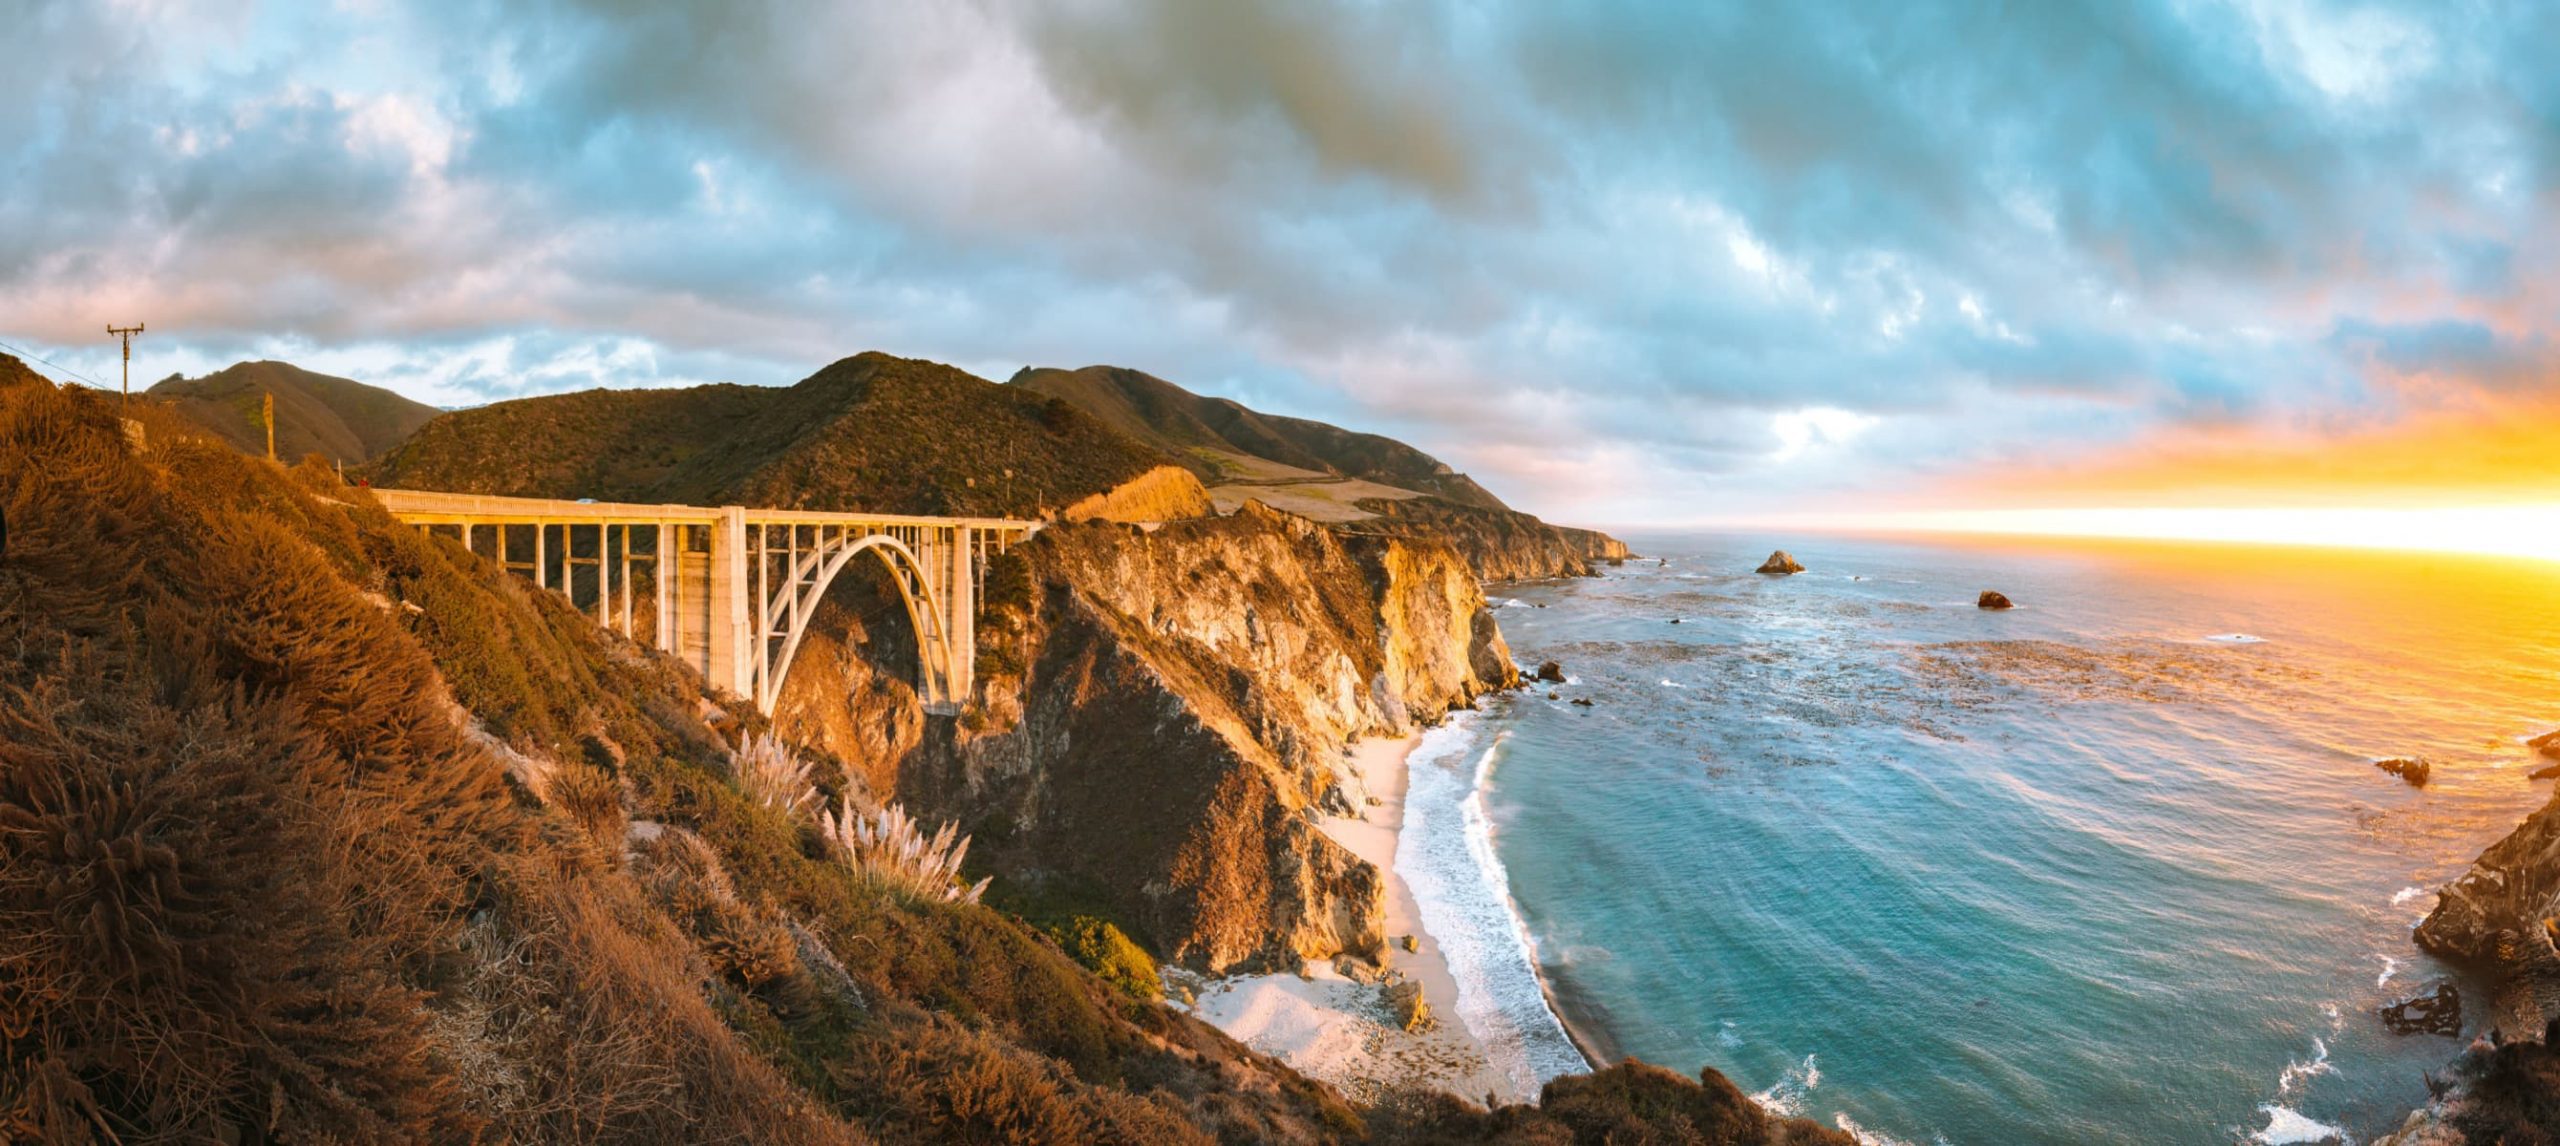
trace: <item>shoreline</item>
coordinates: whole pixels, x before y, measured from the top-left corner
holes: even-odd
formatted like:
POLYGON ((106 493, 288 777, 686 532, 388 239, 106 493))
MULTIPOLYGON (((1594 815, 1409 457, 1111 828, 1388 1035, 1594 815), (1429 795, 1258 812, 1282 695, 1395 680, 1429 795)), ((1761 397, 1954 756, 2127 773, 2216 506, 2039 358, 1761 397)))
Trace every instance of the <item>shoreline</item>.
POLYGON ((1418 732, 1404 737, 1363 739, 1348 747, 1346 765, 1357 777, 1368 800, 1357 817, 1324 816, 1317 823, 1328 838, 1377 867, 1384 878, 1385 968, 1417 982, 1434 1021, 1422 1031, 1404 1031, 1387 1011, 1380 986, 1358 981, 1325 964, 1309 964, 1304 974, 1282 973, 1205 981, 1199 986, 1192 1012, 1252 1048, 1276 1056, 1298 1071, 1332 1084, 1357 1101, 1374 1101, 1393 1090, 1420 1086, 1444 1090, 1470 1101, 1535 1102, 1536 1093, 1521 1093, 1459 1016, 1457 983, 1438 941, 1422 925, 1418 902, 1394 861, 1403 830, 1409 756, 1423 741, 1418 732), (1403 948, 1408 936, 1416 949, 1403 948))

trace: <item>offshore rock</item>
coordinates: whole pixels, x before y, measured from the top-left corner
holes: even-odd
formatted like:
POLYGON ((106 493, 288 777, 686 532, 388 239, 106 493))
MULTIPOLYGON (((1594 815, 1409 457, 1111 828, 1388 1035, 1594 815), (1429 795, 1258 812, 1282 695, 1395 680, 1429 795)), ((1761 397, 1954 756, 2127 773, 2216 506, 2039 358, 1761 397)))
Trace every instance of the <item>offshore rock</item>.
POLYGON ((2413 787, 2423 788, 2428 782, 2431 774, 2431 763, 2423 758, 2387 758, 2375 762, 2375 767, 2387 773, 2400 778, 2413 787))
POLYGON ((1544 682, 1561 683, 1565 681, 1565 675, 1559 662, 1552 660, 1541 663, 1536 674, 1536 679, 1544 682))
POLYGON ((2461 1029, 2462 1006, 2458 990, 2451 982, 2439 982, 2431 993, 2413 996, 2380 1008, 2379 1013, 2385 1027, 2396 1034, 2433 1034, 2457 1038, 2461 1029))
POLYGON ((2545 756, 2560 759, 2560 730, 2555 730, 2528 740, 2526 746, 2545 756))
POLYGON ((1982 590, 1977 601, 1977 607, 1986 610, 2003 610, 2013 608, 2013 602, 2003 594, 1994 590, 1982 590))
POLYGON ((1799 563, 1786 551, 1782 549, 1773 552, 1768 559, 1761 564, 1756 571, 1762 574, 1777 575, 1790 575, 1804 571, 1804 567, 1799 563))

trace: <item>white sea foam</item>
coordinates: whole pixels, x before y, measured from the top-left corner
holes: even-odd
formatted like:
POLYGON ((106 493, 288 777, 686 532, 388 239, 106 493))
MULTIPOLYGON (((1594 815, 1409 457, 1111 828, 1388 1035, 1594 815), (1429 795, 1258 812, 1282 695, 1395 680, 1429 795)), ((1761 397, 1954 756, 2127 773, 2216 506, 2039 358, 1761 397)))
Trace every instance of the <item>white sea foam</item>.
POLYGON ((1787 1071, 1777 1083, 1750 1096, 1754 1102, 1770 1113, 1784 1117, 1795 1117, 1804 1114, 1806 1096, 1819 1085, 1820 1077, 1816 1056, 1809 1054, 1799 1065, 1787 1071))
POLYGON ((2401 889, 2391 897, 2391 903, 2396 906, 2404 904, 2420 896, 2428 894, 2425 888, 2414 886, 2401 889))
POLYGON ((2268 1125, 2251 1136, 2251 1141, 2269 1146, 2284 1146, 2334 1141, 2345 1143, 2350 1141, 2340 1127, 2316 1121, 2290 1108, 2274 1104, 2264 1104, 2259 1108, 2268 1118, 2268 1125))
POLYGON ((1863 1146, 1911 1146, 1910 1142, 1862 1126, 1845 1113, 1835 1113, 1834 1118, 1835 1126, 1863 1146))
POLYGON ((1717 1037, 1718 1043, 1726 1048, 1738 1048, 1744 1044, 1734 1021, 1722 1019, 1717 1037))
POLYGON ((1591 1068, 1548 1005, 1536 968, 1536 947, 1510 896, 1507 872, 1493 849, 1494 826, 1486 810, 1484 790, 1498 763, 1507 734, 1498 735, 1479 752, 1473 713, 1463 712, 1427 734, 1408 758, 1408 789, 1395 866, 1413 892, 1424 928, 1437 940, 1458 988, 1457 1017, 1485 1045, 1490 1059, 1522 1096, 1535 1095, 1546 1080, 1591 1068))
POLYGON ((2309 1062, 2297 1060, 2289 1062, 2279 1076, 2279 1098, 2291 1098, 2301 1084, 2308 1079, 2323 1074, 2335 1074, 2335 1069, 2329 1062, 2329 1053, 2324 1041, 2315 1036, 2313 1040, 2314 1056, 2309 1062))
POLYGON ((2377 955, 2376 958, 2382 963, 2382 968, 2375 981, 2377 988, 2385 985, 2393 976, 2401 966, 2401 961, 2389 955, 2377 955))
POLYGON ((1670 688, 1681 689, 1688 687, 1672 680, 1665 678, 1659 682, 1661 686, 1670 688))
POLYGON ((2264 643, 2264 639, 2259 637, 2243 633, 2229 633, 2210 636, 2204 639, 2214 642, 2236 644, 2249 644, 2264 643))

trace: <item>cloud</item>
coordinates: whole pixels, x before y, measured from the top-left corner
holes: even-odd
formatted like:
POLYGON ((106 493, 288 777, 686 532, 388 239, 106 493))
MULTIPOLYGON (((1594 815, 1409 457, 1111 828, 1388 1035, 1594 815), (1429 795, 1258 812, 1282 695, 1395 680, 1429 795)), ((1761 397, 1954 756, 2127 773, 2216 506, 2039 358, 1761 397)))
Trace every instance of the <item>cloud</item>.
POLYGON ((0 110, 0 334, 97 374, 113 361, 92 330, 144 318, 159 365, 275 353, 462 403, 596 384, 786 383, 841 355, 877 346, 1000 375, 1021 364, 1123 363, 1272 409, 1401 434, 1538 510, 1622 522, 1801 504, 2198 440, 2364 442, 2394 425, 2538 399, 2552 387, 2560 279, 2560 76, 2537 57, 2560 18, 2539 7, 2235 2, 1806 4, 1737 11, 1667 3, 1231 4, 891 0, 863 6, 516 4, 176 7, 143 20, 112 6, 38 0, 16 19, 21 99, 0 110))

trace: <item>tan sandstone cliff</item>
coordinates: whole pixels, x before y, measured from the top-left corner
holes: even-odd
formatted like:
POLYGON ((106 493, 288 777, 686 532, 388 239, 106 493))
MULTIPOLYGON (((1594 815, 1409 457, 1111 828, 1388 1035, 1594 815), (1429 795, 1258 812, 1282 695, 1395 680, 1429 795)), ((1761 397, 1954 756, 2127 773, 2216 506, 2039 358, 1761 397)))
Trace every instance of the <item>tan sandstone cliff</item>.
POLYGON ((1053 526, 989 577, 977 697, 958 720, 915 721, 913 693, 893 680, 907 662, 897 629, 871 604, 842 605, 848 622, 802 654, 817 671, 795 670, 779 716, 785 728, 839 753, 863 784, 930 813, 967 822, 988 857, 1011 877, 1097 901, 1166 956, 1216 971, 1381 949, 1381 874, 1315 830, 1316 811, 1349 811, 1364 798, 1340 766, 1345 744, 1363 734, 1405 732, 1517 677, 1468 564, 1444 543, 1347 536, 1252 504, 1233 516, 1170 523, 1152 532, 1102 523, 1053 526))

